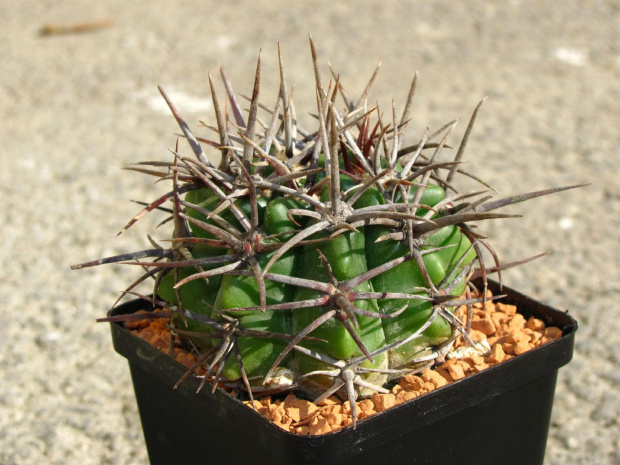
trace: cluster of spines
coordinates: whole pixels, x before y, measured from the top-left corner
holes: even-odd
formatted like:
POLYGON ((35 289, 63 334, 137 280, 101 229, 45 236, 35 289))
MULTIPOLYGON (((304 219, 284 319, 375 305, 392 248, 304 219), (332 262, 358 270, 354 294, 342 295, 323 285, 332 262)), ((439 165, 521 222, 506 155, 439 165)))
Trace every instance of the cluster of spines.
MULTIPOLYGON (((173 163, 145 162, 129 168, 172 181, 172 190, 149 204, 121 230, 120 234, 149 212, 156 209, 168 212, 174 225, 174 234, 169 247, 163 247, 151 240, 154 248, 80 264, 73 269, 107 263, 122 263, 142 266, 146 270, 123 294, 136 294, 133 288, 152 277, 156 290, 164 275, 184 267, 195 267, 198 272, 184 279, 175 276, 178 306, 156 301, 156 291, 151 300, 183 316, 210 326, 219 343, 200 358, 198 364, 208 364, 202 385, 210 379, 215 387, 220 380, 225 359, 234 354, 242 377, 242 386, 248 393, 267 392, 272 388, 251 386, 235 341, 239 337, 281 338, 289 341, 269 372, 273 372, 289 351, 296 350, 330 365, 333 369, 310 373, 303 377, 320 374, 333 378, 333 385, 316 400, 321 400, 343 387, 354 408, 356 395, 354 384, 382 392, 384 387, 369 384, 359 375, 373 370, 359 366, 361 362, 405 343, 420 335, 439 314, 466 336, 468 329, 445 308, 472 304, 476 299, 450 295, 457 282, 479 275, 486 281, 486 275, 525 261, 501 265, 490 245, 467 224, 482 220, 515 216, 494 212, 501 207, 576 186, 539 191, 492 201, 486 184, 460 167, 464 150, 481 102, 474 111, 453 161, 441 162, 439 157, 456 122, 449 123, 431 135, 428 127, 418 144, 401 147, 417 82, 415 74, 402 117, 398 120, 393 102, 390 123, 384 121, 378 107, 367 110, 367 95, 376 75, 376 70, 358 102, 349 101, 335 73, 326 90, 322 84, 314 43, 310 41, 316 84, 318 131, 309 133, 298 125, 286 82, 281 50, 278 46, 281 86, 275 106, 272 110, 259 103, 261 60, 259 55, 247 122, 229 79, 222 68, 221 73, 234 121, 227 120, 218 101, 212 77, 209 78, 217 126, 204 125, 219 134, 219 141, 195 137, 164 89, 160 90, 196 158, 183 157, 175 148, 173 163), (330 282, 309 281, 301 278, 270 273, 271 266, 291 248, 327 240, 366 225, 385 225, 393 231, 378 239, 403 241, 409 247, 409 254, 343 282, 338 282, 330 271, 330 282), (356 300, 377 299, 419 299, 431 301, 435 308, 430 320, 418 331, 405 339, 373 351, 368 351, 355 332, 356 314, 390 319, 399 313, 383 314, 361 310, 354 305, 356 300), (184 309, 178 288, 189 281, 225 274, 255 277, 261 302, 256 306, 229 310, 217 320, 184 309), (455 224, 470 240, 478 256, 479 269, 468 266, 449 282, 434 284, 426 271, 422 256, 437 249, 424 248, 424 239, 441 228, 455 224), (259 229, 257 197, 274 193, 294 198, 312 208, 290 210, 291 217, 306 216, 314 220, 313 225, 292 234, 285 241, 275 242, 259 229), (312 306, 324 306, 325 312, 298 334, 289 335, 242 328, 231 314, 243 310, 291 310, 312 306), (311 332, 330 318, 339 318, 364 355, 347 361, 337 360, 298 345, 302 340, 311 339, 311 332), (415 260, 427 281, 426 296, 419 295, 420 289, 411 289, 410 293, 354 292, 355 286, 408 260, 415 260), (306 301, 268 305, 265 288, 266 279, 321 292, 321 297, 306 301), (182 199, 183 194, 207 186, 219 199, 219 206, 212 212, 182 199), (419 201, 430 181, 453 193, 431 209, 419 201), (352 205, 370 187, 376 187, 386 200, 386 204, 354 210, 352 205), (451 182, 457 173, 482 182, 485 189, 477 192, 459 193, 451 182), (215 257, 195 258, 191 249, 197 243, 223 248, 224 254, 215 257), (220 151, 222 160, 216 168, 210 161, 200 144, 206 144, 220 151), (358 182, 358 189, 353 193, 340 191, 340 173, 358 182), (190 233, 190 222, 211 234, 213 239, 197 238, 190 233), (249 197, 251 210, 248 216, 234 202, 241 197, 249 197), (242 228, 236 228, 219 215, 226 209, 234 216, 242 228), (496 263, 487 269, 483 261, 483 247, 490 251, 496 263), (257 257, 264 252, 274 252, 267 265, 261 268, 257 257), (186 209, 194 209, 208 218, 209 222, 197 220, 186 213, 186 209), (336 107, 336 96, 342 94, 346 109, 343 115, 336 107), (259 109, 266 110, 270 118, 266 125, 258 116, 259 109), (326 187, 329 193, 329 201, 321 201, 317 195, 326 187), (319 231, 328 230, 330 235, 320 239, 311 238, 319 231), (371 127, 372 113, 377 113, 377 123, 371 127), (433 150, 429 157, 422 154, 425 149, 433 150), (411 202, 409 192, 415 187, 416 191, 411 202), (402 201, 396 202, 394 197, 398 192, 402 201), (320 166, 319 157, 324 156, 324 166, 320 166), (323 173, 322 180, 316 181, 318 173, 323 173), (427 211, 422 216, 418 212, 422 207, 427 211), (441 134, 440 142, 431 142, 441 134), (163 206, 172 202, 172 210, 163 206)), ((439 348, 417 362, 432 362, 442 353, 439 348)), ((392 375, 401 374, 400 370, 381 370, 392 375)), ((328 272, 331 265, 322 257, 328 272)))

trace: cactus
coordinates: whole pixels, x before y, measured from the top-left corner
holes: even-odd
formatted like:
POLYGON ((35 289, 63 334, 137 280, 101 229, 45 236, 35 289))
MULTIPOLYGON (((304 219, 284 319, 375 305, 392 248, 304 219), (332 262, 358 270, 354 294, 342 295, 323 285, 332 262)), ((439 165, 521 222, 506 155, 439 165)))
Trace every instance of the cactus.
POLYGON ((274 110, 259 103, 261 60, 259 56, 247 120, 225 72, 221 72, 234 121, 226 120, 209 75, 217 126, 204 125, 218 136, 216 141, 195 137, 164 90, 160 89, 195 156, 187 158, 174 149, 173 161, 137 164, 130 168, 171 181, 173 189, 144 208, 121 232, 152 210, 165 211, 173 225, 172 238, 164 245, 153 242, 153 248, 73 266, 79 268, 104 263, 121 263, 141 266, 147 271, 123 293, 138 294, 133 290, 142 281, 153 280, 153 297, 141 296, 169 310, 160 316, 171 316, 175 332, 192 343, 208 370, 202 382, 223 383, 245 390, 250 395, 297 389, 319 401, 337 393, 350 401, 355 425, 355 398, 386 391, 384 385, 391 379, 426 368, 442 358, 458 334, 467 335, 467 328, 453 314, 453 309, 485 298, 471 298, 469 280, 517 264, 501 265, 488 242, 471 227, 472 222, 516 216, 497 212, 503 206, 577 186, 551 189, 492 201, 489 186, 461 167, 463 153, 480 105, 476 107, 453 161, 441 161, 454 121, 431 134, 428 128, 416 145, 404 146, 404 135, 417 79, 415 75, 402 116, 398 119, 394 103, 389 118, 384 118, 378 107, 367 108, 366 97, 375 75, 358 101, 349 100, 336 76, 325 87, 320 75, 314 43, 310 40, 316 83, 316 128, 310 132, 298 126, 278 46, 281 86, 274 110), (453 181, 463 175, 481 183, 480 191, 459 193, 453 181), (492 252, 494 267, 484 265, 483 249, 492 252), (202 148, 209 148, 222 160, 216 165, 202 148), (338 93, 344 98, 345 111, 337 110, 338 93), (265 112, 267 124, 259 118, 259 109, 265 112))

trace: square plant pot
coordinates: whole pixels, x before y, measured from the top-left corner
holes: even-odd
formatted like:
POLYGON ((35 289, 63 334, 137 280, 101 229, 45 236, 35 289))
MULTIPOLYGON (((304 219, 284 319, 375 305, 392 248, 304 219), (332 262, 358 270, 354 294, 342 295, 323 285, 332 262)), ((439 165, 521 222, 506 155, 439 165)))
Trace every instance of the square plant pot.
MULTIPOLYGON (((533 316, 563 330, 561 338, 490 368, 360 421, 355 430, 350 427, 321 436, 302 436, 286 432, 244 404, 218 389, 212 395, 208 388, 196 393, 200 380, 190 377, 175 389, 172 388, 186 371, 185 367, 117 323, 110 324, 115 350, 128 359, 149 456, 151 464, 211 464, 234 463, 263 464, 443 464, 543 464, 558 369, 571 361, 577 324, 572 317, 504 286, 500 291, 498 284, 490 281, 489 286, 494 294, 508 294, 500 301, 515 305, 526 319, 533 316)), ((111 310, 109 316, 131 313, 150 306, 144 300, 134 300, 111 310)))

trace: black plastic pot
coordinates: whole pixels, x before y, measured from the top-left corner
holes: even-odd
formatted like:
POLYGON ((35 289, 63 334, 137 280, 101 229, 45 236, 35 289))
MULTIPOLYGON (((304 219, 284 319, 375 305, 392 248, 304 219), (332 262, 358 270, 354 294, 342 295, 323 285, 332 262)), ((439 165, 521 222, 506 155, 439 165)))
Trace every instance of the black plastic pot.
MULTIPOLYGON (((505 287, 501 291, 509 296, 502 300, 515 305, 526 318, 531 315, 563 330, 562 338, 472 376, 453 383, 359 422, 356 430, 348 428, 322 436, 299 436, 284 431, 248 407, 219 390, 212 394, 206 389, 197 394, 198 379, 188 379, 175 390, 173 386, 186 371, 184 367, 118 324, 111 324, 115 350, 128 359, 151 464, 212 464, 233 463, 260 464, 405 464, 508 464, 531 465, 543 463, 558 369, 571 361, 577 324, 572 317, 505 287)), ((144 301, 136 300, 113 309, 109 315, 129 313, 148 306, 144 301)), ((490 287, 495 294, 500 293, 495 282, 490 287)))

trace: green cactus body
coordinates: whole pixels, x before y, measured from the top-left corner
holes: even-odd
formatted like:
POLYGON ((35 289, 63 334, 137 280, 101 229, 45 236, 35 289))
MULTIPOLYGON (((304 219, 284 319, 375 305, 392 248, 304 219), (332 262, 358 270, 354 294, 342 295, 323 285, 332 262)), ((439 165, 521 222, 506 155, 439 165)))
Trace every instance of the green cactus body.
MULTIPOLYGON (((269 273, 325 283, 334 280, 339 283, 355 278, 371 269, 406 255, 410 251, 400 240, 376 241, 390 229, 384 226, 364 226, 355 231, 347 231, 330 239, 328 229, 311 235, 309 240, 326 239, 320 242, 291 248, 269 269, 269 273)), ((221 315, 236 318, 239 327, 281 334, 297 334, 332 308, 330 303, 302 308, 261 311, 258 281, 253 276, 225 275, 189 281, 179 287, 184 307, 222 321, 221 315)), ((392 319, 356 314, 352 325, 367 352, 372 352, 389 343, 404 339, 422 326, 432 314, 432 302, 371 298, 349 302, 357 308, 377 314, 390 314, 407 304, 407 309, 392 319)), ((456 274, 476 258, 469 241, 456 226, 446 226, 428 237, 426 248, 453 246, 424 255, 425 266, 434 284, 441 282, 463 254, 467 255, 452 274, 456 274)), ((301 202, 289 197, 276 195, 269 199, 260 199, 258 233, 264 237, 277 236, 265 244, 281 242, 315 223, 316 219, 298 221, 288 210, 308 207, 301 202)), ((364 361, 362 366, 375 369, 400 368, 429 348, 444 342, 453 336, 453 328, 444 318, 437 318, 422 334, 404 346, 364 361)), ((322 341, 299 342, 301 346, 340 360, 347 360, 365 355, 341 318, 344 313, 328 319, 307 335, 322 341)), ((352 292, 408 292, 414 288, 427 288, 428 284, 416 263, 409 260, 353 287, 352 292)), ((286 340, 244 337, 236 341, 247 377, 264 377, 286 346, 286 340)), ((319 299, 324 294, 319 290, 265 279, 266 306, 319 299)), ((299 352, 292 352, 281 364, 290 367, 299 375, 327 369, 326 363, 299 352)), ((185 196, 188 203, 195 203, 212 212, 221 200, 202 188, 197 194, 191 191, 185 196)), ((368 190, 352 205, 354 209, 387 203, 376 187, 368 190)), ((178 306, 173 287, 173 273, 167 273, 157 292, 162 299, 178 306)), ((432 207, 446 196, 440 186, 429 185, 420 203, 432 207)), ((222 374, 228 380, 240 380, 241 374, 236 358, 227 357, 222 374)), ((199 251, 205 256, 226 255, 233 251, 201 245, 199 251)), ((356 183, 346 176, 341 176, 341 189, 356 193, 356 183)), ((260 254, 257 261, 260 267, 265 267, 273 255, 272 251, 260 254)), ((191 209, 188 215, 216 226, 216 222, 191 209)), ((188 267, 179 268, 179 278, 183 279, 198 271, 188 267)), ((228 210, 220 216, 238 228, 242 228, 228 210)), ((194 224, 191 231, 196 237, 213 238, 194 224)), ((218 345, 220 339, 198 339, 202 346, 218 345)), ((328 189, 322 189, 321 201, 329 201, 328 189)), ((189 319, 190 329, 205 328, 189 319)), ((459 294, 464 291, 465 279, 457 286, 459 294)), ((240 208, 248 213, 247 198, 240 208)), ((376 380, 377 375, 366 375, 376 380)), ((419 208, 420 213, 429 209, 419 208)))

